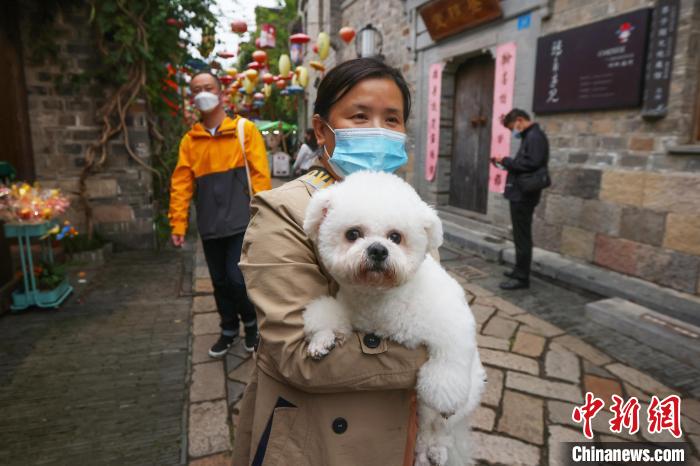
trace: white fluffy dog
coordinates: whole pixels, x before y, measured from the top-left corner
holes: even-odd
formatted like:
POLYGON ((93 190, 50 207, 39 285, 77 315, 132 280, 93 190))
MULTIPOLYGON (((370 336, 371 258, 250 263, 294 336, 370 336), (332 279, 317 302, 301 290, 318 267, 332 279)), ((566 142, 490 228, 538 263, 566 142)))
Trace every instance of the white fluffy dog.
POLYGON ((485 375, 477 350, 474 319, 461 286, 428 254, 442 244, 442 225, 435 211, 422 201, 413 188, 395 175, 377 172, 360 172, 350 176, 344 181, 314 194, 307 209, 303 228, 317 246, 322 263, 340 286, 337 298, 323 297, 310 303, 304 313, 305 331, 308 342, 308 354, 314 358, 322 358, 355 329, 389 338, 410 348, 426 345, 430 359, 420 368, 417 382, 419 431, 416 447, 416 465, 447 465, 462 466, 471 463, 468 417, 478 404, 484 387, 485 375))

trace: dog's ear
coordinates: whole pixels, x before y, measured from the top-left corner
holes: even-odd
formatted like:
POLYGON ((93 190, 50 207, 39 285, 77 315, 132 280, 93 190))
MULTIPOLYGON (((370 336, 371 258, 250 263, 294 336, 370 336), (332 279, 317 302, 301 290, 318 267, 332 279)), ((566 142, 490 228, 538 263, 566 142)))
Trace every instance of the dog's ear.
POLYGON ((316 240, 318 236, 319 228, 329 209, 331 204, 332 188, 326 188, 315 193, 312 197, 307 207, 303 227, 306 234, 312 240, 316 240))
POLYGON ((431 207, 424 203, 423 223, 428 237, 428 252, 435 250, 441 246, 443 242, 443 232, 442 223, 436 211, 431 207))

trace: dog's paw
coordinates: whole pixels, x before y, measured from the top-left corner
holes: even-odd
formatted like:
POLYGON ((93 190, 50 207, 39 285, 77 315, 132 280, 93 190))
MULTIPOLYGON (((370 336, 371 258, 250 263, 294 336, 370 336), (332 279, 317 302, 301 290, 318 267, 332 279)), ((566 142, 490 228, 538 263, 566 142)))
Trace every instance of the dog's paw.
POLYGON ((323 330, 313 335, 309 341, 309 344, 307 348, 307 354, 312 358, 318 360, 326 356, 336 345, 336 338, 334 332, 330 330, 323 330))
POLYGON ((430 462, 431 466, 443 466, 447 464, 448 454, 448 450, 446 446, 442 445, 433 445, 428 448, 427 455, 430 462))
POLYGON ((431 466, 431 463, 428 457, 427 452, 427 451, 423 449, 418 449, 420 450, 416 450, 415 455, 414 462, 414 466, 431 466))

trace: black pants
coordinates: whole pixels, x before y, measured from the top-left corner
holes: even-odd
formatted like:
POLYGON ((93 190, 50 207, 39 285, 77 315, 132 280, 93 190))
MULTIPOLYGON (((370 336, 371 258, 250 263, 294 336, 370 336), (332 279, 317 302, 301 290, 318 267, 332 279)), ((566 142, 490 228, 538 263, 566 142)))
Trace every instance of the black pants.
POLYGON ((536 202, 518 202, 510 201, 510 211, 516 254, 516 263, 514 271, 515 277, 522 280, 529 281, 532 258, 533 243, 532 236, 532 223, 534 211, 537 204, 536 202))
POLYGON ((244 233, 231 236, 213 239, 203 240, 203 248, 214 289, 214 296, 221 319, 220 325, 223 335, 232 336, 239 335, 239 315, 246 328, 256 328, 256 316, 254 306, 250 301, 247 294, 243 276, 238 266, 240 259, 244 233))

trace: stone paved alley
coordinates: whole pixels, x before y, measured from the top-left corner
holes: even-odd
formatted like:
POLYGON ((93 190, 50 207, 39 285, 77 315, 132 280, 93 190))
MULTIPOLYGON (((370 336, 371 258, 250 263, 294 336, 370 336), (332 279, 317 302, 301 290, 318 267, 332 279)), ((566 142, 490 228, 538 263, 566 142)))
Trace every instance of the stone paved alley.
POLYGON ((116 254, 106 266, 98 270, 87 270, 88 284, 81 285, 63 308, 0 316, 0 464, 22 466, 44 464, 80 465, 169 465, 182 463, 183 425, 183 408, 186 401, 186 376, 188 365, 189 315, 191 298, 179 298, 179 284, 184 265, 182 258, 187 255, 170 252, 116 254))
MULTIPOLYGON (((61 311, 37 311, 0 317, 0 465, 42 464, 180 464, 229 466, 238 403, 253 363, 239 345, 224 360, 212 361, 205 352, 218 335, 218 320, 201 248, 195 254, 166 252, 117 254, 104 268, 88 272, 88 280, 61 311)), ((473 298, 472 309, 480 325, 479 346, 489 377, 489 386, 475 417, 476 456, 480 464, 558 465, 556 445, 565 440, 582 440, 580 428, 572 424, 571 411, 588 389, 609 403, 611 393, 637 397, 646 404, 651 396, 677 392, 683 395, 683 435, 696 456, 689 464, 700 464, 700 402, 689 393, 699 387, 700 371, 589 320, 583 312, 584 304, 601 298, 572 290, 535 278, 531 290, 506 295, 495 293, 503 267, 453 249, 442 248, 443 263, 473 298)), ((593 423, 598 440, 632 440, 628 435, 612 436, 606 427, 610 414, 602 411, 593 423)), ((633 437, 639 440, 651 438, 646 433, 633 437)))
MULTIPOLYGON (((687 464, 700 465, 700 402, 697 398, 700 385, 700 371, 586 318, 583 305, 601 297, 567 289, 543 280, 534 279, 532 289, 504 295, 496 292, 504 267, 454 249, 442 248, 441 253, 442 262, 473 298, 472 309, 480 327, 479 344, 482 361, 487 368, 489 384, 474 420, 476 453, 479 464, 498 465, 561 465, 558 446, 562 442, 583 440, 580 428, 570 419, 574 404, 581 404, 586 391, 592 391, 609 405, 611 394, 616 393, 626 399, 631 396, 639 397, 644 412, 652 394, 662 397, 675 392, 683 395, 683 427, 686 441, 693 445, 695 457, 687 464), (688 395, 692 389, 695 399, 688 395)), ((237 405, 254 363, 239 345, 224 361, 213 362, 206 357, 206 350, 216 337, 216 313, 201 249, 197 254, 194 286, 199 295, 193 301, 194 328, 193 381, 190 392, 189 454, 195 466, 230 465, 231 443, 238 412, 237 405)), ((607 423, 611 416, 610 412, 600 412, 593 425, 597 440, 622 441, 675 441, 669 434, 651 436, 645 432, 634 436, 610 434, 607 423)))

